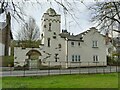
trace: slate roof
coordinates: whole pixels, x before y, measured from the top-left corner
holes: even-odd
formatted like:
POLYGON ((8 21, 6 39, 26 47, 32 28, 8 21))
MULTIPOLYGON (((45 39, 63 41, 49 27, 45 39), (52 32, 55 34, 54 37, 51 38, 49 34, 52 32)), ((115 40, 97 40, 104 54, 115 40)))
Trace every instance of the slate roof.
MULTIPOLYGON (((91 27, 90 29, 83 32, 79 34, 75 35, 69 35, 71 34, 66 31, 68 30, 64 30, 64 32, 62 29, 62 33, 58 34, 63 38, 67 38, 70 42, 70 40, 73 41, 84 41, 83 38, 84 34, 85 35, 92 30, 96 30, 99 34, 100 33, 95 27, 91 27)), ((102 35, 104 37, 106 36, 102 34, 99 35, 102 35)))
POLYGON ((66 30, 65 32, 63 32, 59 34, 61 37, 62 38, 66 38, 70 41, 83 41, 81 37, 77 37, 76 35, 70 35, 70 32, 69 34, 66 30))

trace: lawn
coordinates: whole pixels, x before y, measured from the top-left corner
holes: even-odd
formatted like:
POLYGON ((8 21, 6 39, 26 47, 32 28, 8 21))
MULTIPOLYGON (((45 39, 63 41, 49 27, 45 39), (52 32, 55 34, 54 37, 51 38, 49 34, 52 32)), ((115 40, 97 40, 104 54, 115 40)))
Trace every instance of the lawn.
POLYGON ((92 74, 86 75, 88 74, 74 75, 67 75, 45 76, 28 77, 3 77, 2 84, 3 88, 118 88, 118 74, 116 73, 113 73, 109 74, 92 74))
POLYGON ((2 78, 0 76, 0 90, 2 87, 2 78))

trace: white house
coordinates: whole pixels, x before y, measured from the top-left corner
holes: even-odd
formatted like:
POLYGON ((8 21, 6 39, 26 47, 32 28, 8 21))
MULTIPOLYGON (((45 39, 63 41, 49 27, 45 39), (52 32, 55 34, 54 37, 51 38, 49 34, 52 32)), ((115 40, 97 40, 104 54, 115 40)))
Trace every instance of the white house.
MULTIPOLYGON (((107 65, 107 61, 106 58, 108 49, 106 44, 105 43, 105 37, 94 27, 93 27, 86 31, 77 35, 72 35, 66 30, 62 30, 61 32, 61 15, 57 14, 54 9, 50 8, 44 14, 42 18, 41 31, 41 39, 42 43, 40 44, 40 48, 38 48, 38 50, 36 48, 32 48, 32 50, 34 50, 39 52, 39 58, 38 58, 42 65, 48 65, 50 61, 50 65, 53 66, 61 65, 61 66, 66 68, 71 67, 78 67, 79 65, 84 66, 88 66, 88 64, 91 66, 95 66, 96 64, 99 66, 105 66, 107 65)), ((29 56, 27 55, 26 54, 31 51, 31 48, 29 51, 27 47, 24 51, 22 48, 20 48, 16 47, 14 52, 15 58, 15 62, 19 62, 20 64, 22 57, 22 61, 28 60, 29 62, 31 58, 30 57, 31 53, 29 56)))

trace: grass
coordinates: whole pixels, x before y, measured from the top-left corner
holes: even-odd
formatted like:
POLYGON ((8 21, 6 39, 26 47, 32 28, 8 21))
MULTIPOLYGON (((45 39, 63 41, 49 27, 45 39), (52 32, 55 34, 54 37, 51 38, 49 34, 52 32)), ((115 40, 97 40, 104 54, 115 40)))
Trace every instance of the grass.
POLYGON ((0 76, 0 90, 2 87, 2 78, 0 76))
POLYGON ((78 75, 66 75, 50 76, 44 76, 28 77, 3 77, 2 84, 3 88, 118 88, 118 74, 116 73, 112 73, 110 74, 92 74, 88 75, 84 74, 78 75))

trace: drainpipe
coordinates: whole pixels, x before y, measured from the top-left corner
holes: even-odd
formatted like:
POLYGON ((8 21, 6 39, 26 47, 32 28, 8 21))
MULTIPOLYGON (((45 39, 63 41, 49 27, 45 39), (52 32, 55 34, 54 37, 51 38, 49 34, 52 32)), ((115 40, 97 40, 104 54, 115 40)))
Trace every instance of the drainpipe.
POLYGON ((66 54, 66 60, 67 64, 66 68, 68 68, 68 39, 66 37, 67 43, 67 54, 66 52, 67 56, 66 54))

